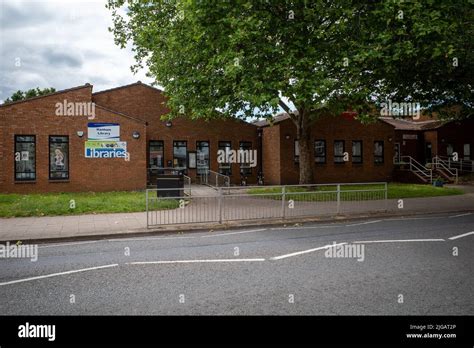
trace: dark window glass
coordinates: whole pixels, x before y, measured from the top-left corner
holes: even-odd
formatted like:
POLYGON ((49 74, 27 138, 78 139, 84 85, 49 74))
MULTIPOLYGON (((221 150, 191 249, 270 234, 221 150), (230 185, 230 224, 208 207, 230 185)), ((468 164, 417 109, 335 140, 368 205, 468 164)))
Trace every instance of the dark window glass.
MULTIPOLYGON (((231 163, 225 162, 220 162, 218 163, 219 169, 219 173, 225 175, 229 175, 233 174, 231 169, 232 168, 231 163)), ((224 151, 224 159, 227 160, 227 153, 231 154, 230 153, 231 149, 231 142, 229 141, 219 141, 218 145, 219 149, 219 150, 224 151)))
POLYGON ((36 147, 35 136, 15 135, 15 151, 14 155, 15 161, 15 180, 24 181, 36 180, 36 147))
POLYGON ((353 141, 352 144, 352 162, 355 163, 362 163, 363 159, 362 152, 362 141, 353 141))
POLYGON ((315 159, 315 163, 326 163, 326 141, 324 140, 316 140, 314 144, 315 159))
POLYGON ((162 141, 150 141, 149 144, 149 164, 150 168, 163 168, 164 166, 164 142, 162 141))
POLYGON ((187 157, 187 142, 185 141, 174 141, 173 144, 173 167, 175 168, 182 169, 186 169, 187 157))
POLYGON ((64 180, 69 179, 69 136, 49 136, 49 178, 53 180, 64 180))
POLYGON ((382 141, 375 141, 374 144, 374 163, 384 163, 384 142, 382 141))
POLYGON ((196 145, 197 159, 197 174, 205 174, 209 169, 209 142, 207 141, 197 141, 196 145))
POLYGON ((334 163, 344 163, 344 154, 345 144, 343 140, 337 140, 335 141, 334 142, 334 163))
POLYGON ((244 164, 241 161, 240 170, 241 174, 246 175, 251 175, 252 173, 252 169, 250 166, 250 161, 249 163, 250 157, 250 151, 252 151, 252 144, 251 142, 241 141, 239 146, 240 150, 246 150, 240 155, 240 159, 247 159, 244 164))
POLYGON ((296 140, 294 142, 294 161, 295 163, 299 163, 299 142, 300 141, 296 140))

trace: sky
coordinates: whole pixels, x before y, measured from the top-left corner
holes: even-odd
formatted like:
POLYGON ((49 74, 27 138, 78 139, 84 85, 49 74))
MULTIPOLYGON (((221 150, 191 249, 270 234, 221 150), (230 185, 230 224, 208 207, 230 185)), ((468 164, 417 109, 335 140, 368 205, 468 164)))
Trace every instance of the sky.
POLYGON ((147 70, 142 70, 136 74, 131 73, 130 66, 135 63, 131 49, 121 49, 114 44, 113 35, 107 28, 112 26, 112 16, 110 11, 105 8, 106 0, 31 0, 27 1, 17 0, 0 0, 0 104, 16 91, 39 87, 42 88, 53 87, 57 90, 70 88, 88 83, 92 84, 94 92, 139 81, 150 84, 153 80, 145 75, 147 70))

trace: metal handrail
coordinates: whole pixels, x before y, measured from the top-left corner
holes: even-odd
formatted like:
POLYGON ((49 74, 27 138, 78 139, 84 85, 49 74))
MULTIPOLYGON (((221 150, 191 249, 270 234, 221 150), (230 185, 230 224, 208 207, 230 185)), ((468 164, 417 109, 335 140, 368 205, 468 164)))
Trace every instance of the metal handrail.
POLYGON ((462 159, 462 158, 457 161, 454 161, 451 156, 436 156, 438 157, 445 162, 447 162, 448 167, 451 168, 455 168, 455 166, 461 171, 467 171, 474 172, 474 160, 468 160, 462 159))
POLYGON ((201 174, 201 183, 203 183, 210 186, 215 188, 224 187, 230 187, 230 177, 226 175, 210 170, 206 170, 205 174, 201 174), (222 185, 221 186, 220 181, 222 181, 222 185))
POLYGON ((412 157, 410 156, 401 156, 401 160, 400 164, 409 164, 410 168, 411 169, 409 170, 422 179, 424 178, 429 179, 430 183, 434 182, 433 181, 432 170, 426 167, 412 157), (408 162, 402 162, 406 159, 408 159, 408 162))
POLYGON ((444 170, 452 177, 454 177, 454 181, 457 185, 458 181, 458 169, 456 168, 450 168, 448 164, 438 156, 435 156, 432 160, 433 165, 434 163, 435 168, 441 167, 444 170))

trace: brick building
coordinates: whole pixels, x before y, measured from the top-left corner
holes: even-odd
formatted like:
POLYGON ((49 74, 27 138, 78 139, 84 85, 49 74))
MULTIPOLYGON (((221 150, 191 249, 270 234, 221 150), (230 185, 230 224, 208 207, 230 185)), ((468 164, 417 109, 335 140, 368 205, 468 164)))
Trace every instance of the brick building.
MULTIPOLYGON (((380 120, 374 124, 364 125, 354 119, 350 113, 346 113, 337 118, 329 117, 320 119, 314 123, 311 130, 312 142, 311 156, 315 159, 312 163, 315 183, 391 181, 393 169, 393 143, 395 136, 394 127, 380 120), (345 151, 348 156, 344 158, 345 151)), ((299 176, 299 158, 296 128, 288 114, 284 113, 276 116, 271 126, 266 120, 255 123, 263 129, 263 172, 265 176, 265 183, 272 184, 298 184, 299 176)))
MULTIPOLYGON (((139 82, 133 84, 94 93, 89 84, 26 100, 0 105, 0 192, 12 193, 129 190, 141 190, 154 183, 154 174, 162 168, 180 168, 194 181, 199 181, 200 175, 209 170, 229 176, 232 184, 240 185, 243 174, 249 184, 256 184, 258 173, 263 173, 266 184, 298 184, 299 160, 295 126, 286 114, 277 115, 271 125, 266 121, 251 123, 233 119, 224 119, 208 121, 180 118, 169 121, 160 118, 169 112, 165 105, 166 99, 160 90, 139 82), (257 164, 254 168, 245 163, 218 163, 218 150, 240 150, 257 150, 258 158, 257 164)), ((316 183, 390 181, 394 172, 393 156, 408 154, 419 159, 428 158, 430 154, 426 150, 430 141, 431 155, 458 152, 470 159, 474 126, 471 120, 460 125, 454 122, 425 121, 418 123, 382 118, 374 124, 362 125, 349 114, 344 114, 340 117, 320 119, 312 127, 312 149, 314 177, 316 183)))

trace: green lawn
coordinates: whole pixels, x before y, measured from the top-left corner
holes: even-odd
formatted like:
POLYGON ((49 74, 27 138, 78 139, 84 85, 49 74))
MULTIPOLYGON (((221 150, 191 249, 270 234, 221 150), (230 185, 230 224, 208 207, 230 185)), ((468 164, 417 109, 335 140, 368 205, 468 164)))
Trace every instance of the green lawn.
MULTIPOLYGON (((423 197, 430 197, 450 195, 456 195, 463 194, 463 191, 454 188, 438 187, 434 187, 430 185, 408 184, 394 183, 388 183, 388 199, 423 197)), ((337 194, 333 191, 337 190, 337 185, 327 185, 329 186, 310 187, 287 187, 285 192, 291 192, 285 196, 288 200, 303 201, 331 201, 336 200, 337 194), (300 194, 290 194, 297 191, 300 194)), ((356 192, 362 190, 383 190, 385 185, 341 185, 341 200, 364 200, 379 199, 383 198, 383 192, 356 192)), ((251 194, 260 195, 270 194, 262 197, 281 199, 281 196, 276 194, 281 193, 281 187, 273 187, 271 188, 261 188, 251 189, 247 192, 251 194)))
MULTIPOLYGON (((92 193, 59 193, 22 195, 18 194, 0 194, 0 217, 17 217, 40 216, 69 215, 111 213, 139 212, 146 210, 144 192, 114 192, 92 193), (74 200, 75 207, 71 208, 71 200, 74 200)), ((154 201, 153 210, 158 209, 173 209, 178 207, 179 201, 172 199, 154 201)))

